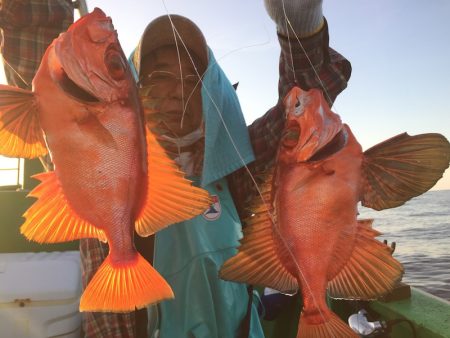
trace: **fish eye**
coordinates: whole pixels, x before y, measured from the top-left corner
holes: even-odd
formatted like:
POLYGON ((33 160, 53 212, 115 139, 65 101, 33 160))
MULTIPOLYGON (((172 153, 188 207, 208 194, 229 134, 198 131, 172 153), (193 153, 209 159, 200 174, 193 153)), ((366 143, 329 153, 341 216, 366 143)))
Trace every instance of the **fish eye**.
POLYGON ((295 116, 299 116, 303 111, 303 107, 301 102, 298 97, 297 100, 297 101, 294 107, 294 114, 295 116))
POLYGON ((126 65, 121 55, 118 51, 112 49, 108 49, 105 55, 105 63, 109 73, 114 80, 121 80, 125 78, 126 66, 126 65))

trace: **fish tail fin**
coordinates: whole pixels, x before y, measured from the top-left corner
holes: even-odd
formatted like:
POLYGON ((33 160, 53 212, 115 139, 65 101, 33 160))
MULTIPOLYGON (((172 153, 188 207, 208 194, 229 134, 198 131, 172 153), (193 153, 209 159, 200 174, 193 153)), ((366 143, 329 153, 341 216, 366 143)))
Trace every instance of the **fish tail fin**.
POLYGON ((80 301, 80 311, 101 312, 129 312, 166 299, 174 298, 173 292, 170 286, 164 279, 140 254, 136 253, 135 258, 126 262, 114 263, 109 254, 85 289, 80 301))
POLYGON ((325 322, 322 318, 318 313, 311 314, 307 314, 303 311, 300 317, 300 321, 298 329, 297 338, 319 338, 323 337, 344 338, 358 338, 359 336, 335 314, 331 311, 327 311, 326 318, 325 322))

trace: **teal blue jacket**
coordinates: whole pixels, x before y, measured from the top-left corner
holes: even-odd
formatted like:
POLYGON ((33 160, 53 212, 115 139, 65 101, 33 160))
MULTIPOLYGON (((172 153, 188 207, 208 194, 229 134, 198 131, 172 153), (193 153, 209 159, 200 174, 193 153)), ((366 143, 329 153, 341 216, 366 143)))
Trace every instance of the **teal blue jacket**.
MULTIPOLYGON (((250 144, 247 128, 235 90, 215 60, 209 49, 209 65, 203 79, 202 94, 203 117, 205 122, 205 148, 202 175, 195 180, 195 184, 207 189, 213 198, 214 203, 202 215, 190 220, 172 225, 156 234, 154 261, 154 266, 168 282, 174 291, 175 299, 161 302, 159 306, 159 338, 232 338, 237 337, 239 329, 246 315, 249 301, 247 285, 223 280, 218 277, 218 272, 224 262, 235 254, 242 234, 240 221, 226 182, 226 176, 254 160, 253 150, 250 144)), ((253 302, 251 311, 250 332, 249 337, 256 338, 264 337, 256 308, 258 302, 253 302)))
MULTIPOLYGON (((204 187, 211 193, 214 204, 201 215, 191 220, 173 225, 157 233, 154 266, 170 284, 175 294, 175 300, 162 301, 159 305, 160 319, 160 338, 182 338, 186 337, 205 338, 233 338, 237 336, 238 330, 246 314, 249 298, 246 285, 222 280, 218 276, 218 272, 223 263, 237 252, 236 248, 241 234, 241 225, 225 179, 220 179, 204 187)), ((264 337, 256 308, 258 303, 253 301, 249 337, 264 337)))

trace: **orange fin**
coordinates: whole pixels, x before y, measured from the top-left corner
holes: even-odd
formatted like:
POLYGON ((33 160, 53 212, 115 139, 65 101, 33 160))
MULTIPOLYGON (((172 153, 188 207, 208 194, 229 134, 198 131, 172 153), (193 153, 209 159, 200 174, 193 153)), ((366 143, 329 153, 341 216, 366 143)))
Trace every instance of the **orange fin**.
MULTIPOLYGON (((290 293, 295 292, 298 288, 298 284, 296 280, 288 271, 284 266, 280 258, 288 255, 287 250, 283 250, 275 246, 272 222, 269 212, 273 213, 272 208, 265 204, 259 198, 249 207, 255 215, 246 219, 243 229, 244 235, 240 242, 239 252, 233 257, 227 260, 222 266, 219 274, 222 279, 257 285, 266 286, 283 292, 290 293)), ((265 183, 260 186, 261 192, 265 201, 270 201, 272 175, 268 175, 265 179, 265 183)))
MULTIPOLYGON (((391 256, 391 250, 387 245, 382 243, 375 239, 380 233, 372 229, 371 224, 373 220, 359 220, 357 228, 356 241, 351 256, 344 267, 341 270, 328 284, 328 295, 334 298, 371 300, 378 298, 382 295, 392 290, 401 279, 404 271, 402 265, 395 259, 391 256)), ((337 248, 335 257, 339 257, 339 251, 337 248)))
MULTIPOLYGON (((325 337, 342 338, 359 338, 359 336, 347 325, 336 315, 330 311, 325 315, 328 317, 325 322, 317 323, 317 320, 309 320, 308 316, 303 311, 300 317, 300 321, 298 329, 297 338, 321 338, 325 337)), ((318 314, 314 314, 314 318, 318 316, 318 314)))
POLYGON ((137 253, 135 259, 126 263, 118 263, 114 264, 109 255, 105 260, 87 286, 80 300, 80 311, 103 312, 129 312, 166 299, 175 298, 171 288, 160 274, 140 255, 137 253))
POLYGON ((25 237, 31 240, 41 243, 50 243, 65 242, 83 238, 97 238, 102 241, 106 242, 106 237, 104 232, 82 219, 73 211, 68 203, 60 185, 58 178, 54 172, 47 172, 32 176, 42 182, 30 192, 29 196, 39 198, 24 214, 25 221, 20 230, 25 237))
POLYGON ((403 133, 385 141, 365 151, 363 165, 363 182, 364 190, 361 197, 362 205, 378 210, 400 206, 410 199, 427 191, 442 177, 444 172, 449 165, 450 159, 450 145, 446 138, 439 134, 424 134, 413 136, 403 133))
POLYGON ((36 104, 33 93, 29 91, 5 85, 0 85, 0 154, 6 156, 12 157, 33 158, 46 155, 47 153, 43 132, 40 127, 38 119, 36 104))
POLYGON ((147 128, 148 170, 149 175, 148 184, 147 199, 136 221, 135 226, 137 233, 141 236, 148 236, 171 224, 190 219, 200 214, 207 209, 211 202, 208 192, 200 188, 194 187, 190 181, 184 178, 184 174, 178 168, 175 162, 170 159, 153 134, 147 128))

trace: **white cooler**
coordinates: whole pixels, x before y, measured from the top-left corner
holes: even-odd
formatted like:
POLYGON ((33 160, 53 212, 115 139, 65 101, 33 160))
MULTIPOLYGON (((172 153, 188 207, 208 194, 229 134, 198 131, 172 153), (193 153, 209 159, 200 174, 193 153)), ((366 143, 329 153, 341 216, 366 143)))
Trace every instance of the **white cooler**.
POLYGON ((81 290, 80 256, 78 251, 69 251, 65 252, 15 253, 0 254, 0 338, 45 338, 49 337, 68 338, 79 338, 81 331, 81 317, 78 309, 81 290))

